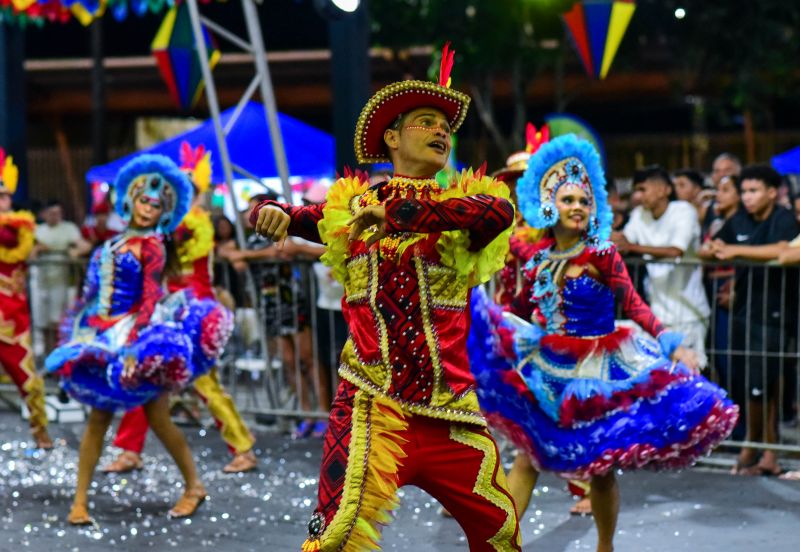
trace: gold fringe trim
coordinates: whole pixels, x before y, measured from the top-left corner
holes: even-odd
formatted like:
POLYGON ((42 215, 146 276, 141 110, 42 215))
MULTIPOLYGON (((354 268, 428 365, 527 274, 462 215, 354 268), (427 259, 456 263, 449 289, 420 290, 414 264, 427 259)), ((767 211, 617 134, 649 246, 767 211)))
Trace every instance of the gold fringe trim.
POLYGON ((510 497, 499 490, 496 485, 507 487, 504 471, 499 464, 499 458, 494 441, 482 430, 465 426, 451 425, 450 438, 454 441, 476 449, 483 453, 483 458, 473 490, 475 494, 484 498, 506 513, 506 520, 499 531, 488 542, 497 552, 505 552, 509 550, 509 543, 516 542, 517 550, 521 549, 520 535, 516 528, 516 514, 515 507, 510 497))
MULTIPOLYGON (((443 232, 436 245, 443 265, 455 269, 461 276, 466 278, 470 288, 489 281, 493 275, 504 267, 509 248, 509 240, 514 228, 513 222, 509 227, 500 232, 495 239, 479 251, 470 251, 469 231, 461 230, 443 232)), ((507 186, 502 182, 469 169, 462 172, 439 197, 439 201, 482 194, 502 198, 510 201, 510 192, 507 186)))
MULTIPOLYGON (((328 194, 323 219, 317 224, 322 241, 327 247, 327 251, 321 258, 322 262, 331 267, 333 276, 346 287, 347 273, 346 261, 349 257, 348 228, 346 224, 355 213, 360 196, 369 192, 369 183, 355 176, 337 179, 328 194)), ((442 259, 442 264, 456 270, 460 276, 466 278, 470 287, 489 281, 493 274, 503 268, 509 249, 509 239, 513 231, 513 224, 501 232, 496 238, 480 251, 470 251, 469 231, 459 230, 443 232, 435 245, 442 259)), ((458 174, 448 188, 435 197, 439 201, 481 194, 490 195, 510 200, 510 191, 504 183, 470 169, 458 174)), ((412 233, 397 245, 397 260, 402 259, 415 252, 415 247, 427 240, 428 235, 412 233)), ((371 235, 370 230, 361 236, 365 239, 371 235)))
POLYGON ((352 552, 379 549, 381 527, 391 521, 391 511, 398 506, 397 489, 397 473, 406 455, 402 447, 407 441, 399 435, 408 425, 401 410, 390 401, 372 398, 361 390, 356 393, 353 410, 353 425, 344 490, 339 509, 320 540, 316 550, 313 542, 306 541, 303 550, 331 552, 341 550, 352 552))

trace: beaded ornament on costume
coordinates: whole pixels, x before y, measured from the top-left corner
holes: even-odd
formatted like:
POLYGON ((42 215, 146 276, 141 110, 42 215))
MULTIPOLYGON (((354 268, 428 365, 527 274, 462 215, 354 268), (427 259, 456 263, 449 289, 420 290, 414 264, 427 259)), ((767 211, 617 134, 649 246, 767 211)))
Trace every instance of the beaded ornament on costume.
MULTIPOLYGON (((435 199, 440 196, 443 190, 435 179, 425 179, 395 176, 382 186, 362 195, 358 200, 359 209, 372 205, 379 205, 386 201, 397 199, 435 199)), ((410 232, 403 232, 394 234, 380 240, 380 251, 385 258, 396 261, 401 243, 413 238, 414 234, 410 232)))

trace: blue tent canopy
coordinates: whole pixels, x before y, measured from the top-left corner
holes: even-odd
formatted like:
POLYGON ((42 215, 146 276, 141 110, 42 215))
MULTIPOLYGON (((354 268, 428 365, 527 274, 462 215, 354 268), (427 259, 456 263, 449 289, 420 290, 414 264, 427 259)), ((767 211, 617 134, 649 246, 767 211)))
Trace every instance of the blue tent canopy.
MULTIPOLYGON (((277 177, 278 173, 272 149, 268 126, 262 105, 251 101, 246 104, 228 135, 227 141, 231 162, 259 178, 277 177)), ((332 136, 287 115, 279 114, 279 118, 290 175, 308 177, 332 177, 335 173, 335 155, 334 140, 332 136)), ((212 181, 217 183, 226 181, 214 132, 213 121, 209 119, 194 129, 148 148, 140 153, 156 153, 166 155, 180 165, 180 144, 185 140, 193 147, 203 144, 212 154, 212 181)), ((120 169, 139 153, 135 153, 104 165, 92 167, 86 174, 87 182, 113 182, 120 169)), ((221 114, 222 125, 224 129, 236 108, 231 108, 221 114)))
POLYGON ((774 168, 783 175, 790 174, 800 174, 800 145, 786 152, 772 157, 771 161, 774 168))

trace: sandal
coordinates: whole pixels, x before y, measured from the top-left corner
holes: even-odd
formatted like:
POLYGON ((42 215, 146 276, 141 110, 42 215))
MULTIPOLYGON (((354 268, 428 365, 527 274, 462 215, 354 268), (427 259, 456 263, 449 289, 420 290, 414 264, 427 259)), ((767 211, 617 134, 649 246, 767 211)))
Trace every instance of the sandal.
POLYGON ((131 451, 123 450, 114 461, 107 465, 102 467, 101 471, 105 473, 127 473, 135 470, 139 470, 143 469, 143 462, 141 457, 138 453, 131 451))
POLYGON ((258 461, 252 449, 247 451, 235 454, 233 459, 223 468, 223 472, 228 473, 241 473, 250 471, 257 468, 258 461))
POLYGON ((731 470, 731 475, 746 475, 750 476, 759 474, 758 467, 758 456, 753 456, 746 460, 743 460, 741 454, 737 459, 735 465, 731 470))
POLYGON ((71 525, 76 526, 94 525, 95 521, 89 514, 86 506, 78 504, 73 504, 67 518, 67 522, 71 525))
POLYGON ((800 481, 800 470, 789 471, 785 472, 778 477, 783 480, 796 481, 800 481))
POLYGON ((200 505, 205 501, 208 496, 205 489, 201 484, 186 491, 182 495, 173 507, 168 513, 168 517, 173 518, 186 518, 192 516, 197 510, 200 505))
POLYGON ((45 427, 40 427, 32 431, 32 435, 37 449, 48 450, 53 450, 54 444, 45 427))
POLYGON ((773 451, 765 451, 760 460, 756 466, 757 474, 759 475, 772 477, 782 475, 783 470, 778 463, 777 454, 773 451))
POLYGON ((588 496, 582 498, 575 503, 570 510, 570 515, 577 515, 584 516, 592 514, 592 507, 590 498, 588 496))
POLYGON ((759 464, 760 465, 755 466, 756 474, 769 477, 781 476, 784 472, 782 468, 779 465, 767 466, 759 464))

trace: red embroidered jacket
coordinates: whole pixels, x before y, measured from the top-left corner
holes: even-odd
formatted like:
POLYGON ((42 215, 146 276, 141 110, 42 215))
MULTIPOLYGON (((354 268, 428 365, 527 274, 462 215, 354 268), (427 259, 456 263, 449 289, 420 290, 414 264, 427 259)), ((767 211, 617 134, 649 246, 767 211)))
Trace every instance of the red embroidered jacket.
POLYGON ((12 343, 22 333, 28 330, 30 325, 30 317, 25 290, 26 260, 33 247, 35 222, 32 214, 25 212, 0 213, 0 342, 12 343))
MULTIPOLYGON (((468 174, 445 191, 430 180, 427 186, 403 178, 370 188, 356 178, 339 179, 329 192, 327 204, 305 207, 277 204, 292 217, 288 233, 329 246, 324 259, 344 285, 343 312, 350 328, 350 337, 343 351, 339 375, 369 393, 390 398, 408 412, 449 420, 485 424, 478 406, 466 351, 469 322, 468 306, 470 287, 487 279, 503 265, 514 211, 510 201, 485 192, 502 191, 494 180, 468 174), (369 231, 353 242, 347 242, 347 221, 362 207, 372 204, 385 205, 387 238, 369 248, 365 244, 369 231)), ((251 212, 251 221, 255 222, 263 203, 251 212)))

